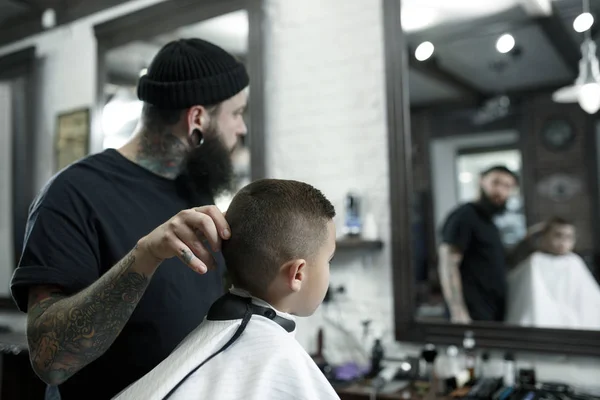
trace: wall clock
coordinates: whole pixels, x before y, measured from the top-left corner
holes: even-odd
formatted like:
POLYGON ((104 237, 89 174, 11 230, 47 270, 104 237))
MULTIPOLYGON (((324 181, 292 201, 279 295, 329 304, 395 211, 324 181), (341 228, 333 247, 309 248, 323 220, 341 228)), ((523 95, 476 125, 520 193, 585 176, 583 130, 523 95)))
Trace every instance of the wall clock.
POLYGON ((561 118, 551 118, 546 121, 541 130, 541 137, 544 147, 551 151, 556 152, 564 151, 570 148, 575 143, 575 131, 573 126, 568 120, 561 118))

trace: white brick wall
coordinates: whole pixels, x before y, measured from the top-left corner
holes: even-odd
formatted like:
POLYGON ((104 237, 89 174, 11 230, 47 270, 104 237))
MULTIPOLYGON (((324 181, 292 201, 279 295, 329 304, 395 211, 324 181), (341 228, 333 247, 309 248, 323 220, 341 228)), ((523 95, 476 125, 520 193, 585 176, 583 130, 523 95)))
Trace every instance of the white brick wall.
POLYGON ((331 281, 334 286, 344 285, 347 291, 340 302, 324 307, 314 316, 300 322, 298 339, 310 351, 314 350, 317 331, 320 326, 325 327, 325 348, 332 362, 356 359, 348 350, 347 335, 342 334, 325 320, 344 318, 344 325, 358 338, 362 333, 361 319, 373 319, 376 328, 387 331, 390 340, 393 321, 388 238, 389 234, 389 210, 386 113, 383 37, 380 1, 348 0, 270 0, 267 11, 266 92, 268 160, 267 165, 269 177, 296 179, 316 185, 334 203, 338 212, 338 229, 342 226, 344 197, 349 190, 355 190, 364 196, 366 209, 374 213, 386 248, 370 257, 361 257, 361 253, 338 252, 331 268, 331 281))

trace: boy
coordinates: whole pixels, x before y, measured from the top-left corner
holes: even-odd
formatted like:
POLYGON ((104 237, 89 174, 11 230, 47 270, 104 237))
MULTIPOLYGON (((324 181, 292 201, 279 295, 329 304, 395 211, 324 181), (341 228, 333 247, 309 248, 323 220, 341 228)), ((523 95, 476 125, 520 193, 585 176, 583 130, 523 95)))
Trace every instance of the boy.
POLYGON ((222 251, 233 286, 230 292, 214 303, 202 324, 186 338, 170 356, 145 376, 133 384, 119 395, 118 399, 169 399, 173 400, 202 399, 236 400, 241 399, 295 399, 310 400, 339 398, 325 377, 307 353, 294 338, 295 329, 294 316, 311 316, 322 301, 329 284, 329 263, 335 251, 334 208, 321 192, 307 184, 295 181, 266 179, 254 182, 244 188, 234 197, 226 216, 232 232, 230 240, 222 242, 222 251), (236 319, 219 316, 219 312, 224 312, 223 303, 234 304, 244 301, 252 302, 253 306, 266 311, 260 315, 253 314, 239 337, 227 348, 219 352, 234 336, 243 322, 240 314, 236 319))
POLYGON ((513 250, 511 256, 511 266, 514 267, 532 255, 536 251, 558 256, 572 253, 576 240, 576 234, 574 225, 570 222, 560 217, 553 217, 548 220, 530 227, 527 234, 523 240, 517 244, 513 250))
POLYGON ((576 233, 574 224, 557 216, 544 223, 531 228, 527 240, 531 249, 528 253, 523 252, 524 258, 509 275, 509 293, 507 321, 512 324, 548 328, 600 330, 600 315, 597 311, 600 307, 600 288, 582 258, 573 252, 576 241, 576 233))

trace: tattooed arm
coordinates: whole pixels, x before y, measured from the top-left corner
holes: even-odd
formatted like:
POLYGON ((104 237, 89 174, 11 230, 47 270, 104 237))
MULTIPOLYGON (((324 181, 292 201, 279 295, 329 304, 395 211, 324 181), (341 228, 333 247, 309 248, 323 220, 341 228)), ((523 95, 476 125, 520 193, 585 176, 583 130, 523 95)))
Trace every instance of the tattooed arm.
POLYGON ((28 308, 28 340, 32 365, 37 374, 48 384, 58 385, 103 354, 112 344, 130 317, 145 291, 152 275, 162 261, 176 256, 190 268, 202 274, 214 264, 214 260, 199 238, 203 237, 214 251, 220 250, 221 240, 230 238, 230 228, 221 212, 214 206, 206 206, 182 211, 140 240, 132 251, 90 286, 73 296, 67 297, 56 287, 40 286, 30 289, 28 308))
POLYGON ((462 287, 461 277, 459 269, 462 259, 462 255, 455 247, 445 244, 441 244, 439 251, 439 273, 443 294, 450 310, 452 321, 460 323, 468 323, 471 321, 464 299, 462 287))
POLYGON ((161 261, 147 254, 141 253, 137 247, 93 284, 79 293, 69 297, 65 296, 58 287, 46 286, 33 287, 30 291, 28 309, 28 323, 27 334, 32 366, 41 379, 52 385, 60 384, 104 353, 111 345, 125 325, 142 296, 153 272, 161 261))

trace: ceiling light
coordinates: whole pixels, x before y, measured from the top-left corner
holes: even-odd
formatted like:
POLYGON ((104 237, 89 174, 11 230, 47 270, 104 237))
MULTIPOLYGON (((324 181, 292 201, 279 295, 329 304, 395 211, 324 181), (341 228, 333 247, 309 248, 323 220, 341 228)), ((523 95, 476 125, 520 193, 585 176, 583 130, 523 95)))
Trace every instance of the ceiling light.
POLYGON ((578 97, 578 102, 581 108, 585 111, 590 114, 595 114, 600 108, 600 84, 596 82, 590 82, 592 83, 587 83, 581 86, 578 97))
POLYGON ((579 75, 574 84, 557 90, 553 95, 553 101, 560 103, 569 103, 578 102, 581 108, 589 114, 594 114, 600 110, 600 65, 596 53, 596 45, 593 40, 588 38, 583 43, 581 47, 582 55, 579 67, 579 75))
POLYGON ((55 27, 56 25, 56 13, 54 9, 50 8, 45 10, 42 14, 42 27, 45 29, 50 29, 55 27))
POLYGON ((496 47, 497 51, 504 54, 509 52, 514 48, 515 44, 515 40, 513 36, 509 34, 505 34, 501 36, 500 37, 496 43, 496 47))
POLYGON ((581 33, 586 31, 590 29, 594 23, 594 18, 592 14, 588 12, 585 12, 581 14, 574 20, 573 25, 573 27, 575 31, 581 33))
POLYGON ((438 13, 435 9, 429 8, 409 6, 403 6, 402 10, 401 19, 402 28, 406 32, 416 32, 430 27, 438 21, 438 13))
POLYGON ((427 41, 422 43, 417 47, 417 48, 415 52, 415 58, 419 61, 424 61, 428 59, 433 55, 435 47, 434 46, 431 42, 427 41))

